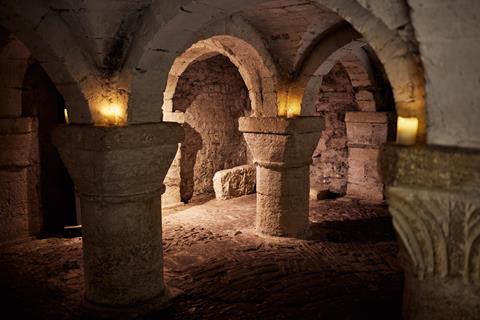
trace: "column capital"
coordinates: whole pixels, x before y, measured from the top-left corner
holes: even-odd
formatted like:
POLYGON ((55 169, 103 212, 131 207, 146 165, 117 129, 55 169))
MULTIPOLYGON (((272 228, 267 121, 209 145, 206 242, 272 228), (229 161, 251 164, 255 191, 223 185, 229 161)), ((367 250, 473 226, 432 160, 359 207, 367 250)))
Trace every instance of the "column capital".
POLYGON ((480 313, 480 306, 478 302, 480 298, 480 150, 476 150, 434 146, 423 146, 405 147, 394 145, 387 145, 382 148, 381 160, 384 179, 388 183, 387 198, 395 229, 401 242, 403 262, 406 273, 405 311, 410 319, 445 319, 449 318, 476 319, 480 313))
POLYGON ((264 118, 250 117, 243 117, 239 119, 239 130, 243 133, 248 145, 252 152, 256 164, 262 167, 273 169, 291 168, 308 166, 312 161, 312 154, 318 142, 321 132, 324 128, 324 119, 321 117, 299 117, 290 119, 275 117, 264 118))
POLYGON ((58 148, 62 158, 73 178, 80 195, 86 197, 97 197, 112 198, 133 197, 151 193, 160 193, 164 191, 163 180, 177 150, 178 144, 183 138, 183 128, 177 123, 155 123, 114 127, 98 126, 64 125, 57 127, 53 134, 54 143, 58 148))

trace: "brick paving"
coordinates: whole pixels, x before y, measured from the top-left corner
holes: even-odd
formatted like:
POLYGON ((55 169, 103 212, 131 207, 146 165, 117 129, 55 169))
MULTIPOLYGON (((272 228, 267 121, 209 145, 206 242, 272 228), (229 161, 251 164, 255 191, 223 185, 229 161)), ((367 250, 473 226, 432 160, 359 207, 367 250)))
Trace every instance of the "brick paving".
MULTIPOLYGON (((403 276, 397 261, 397 247, 388 212, 384 206, 362 203, 347 199, 320 201, 311 203, 312 236, 307 240, 283 239, 256 236, 253 230, 255 206, 255 195, 225 201, 212 200, 197 206, 187 206, 185 210, 166 215, 164 222, 165 279, 168 286, 180 289, 180 294, 172 300, 170 306, 161 312, 147 316, 148 319, 398 319, 400 314, 403 276)), ((8 313, 6 319, 85 319, 80 307, 83 287, 81 251, 81 238, 66 239, 51 238, 25 242, 0 248, 0 283, 2 294, 2 314, 8 313)))

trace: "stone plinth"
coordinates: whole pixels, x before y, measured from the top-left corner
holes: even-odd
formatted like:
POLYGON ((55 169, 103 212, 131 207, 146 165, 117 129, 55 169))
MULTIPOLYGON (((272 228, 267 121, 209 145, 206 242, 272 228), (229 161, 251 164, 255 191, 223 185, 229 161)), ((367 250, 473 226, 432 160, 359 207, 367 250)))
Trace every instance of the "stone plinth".
MULTIPOLYGON (((0 119, 0 226, 0 243, 27 237, 29 236, 33 218, 29 213, 34 211, 32 207, 32 200, 36 185, 36 181, 32 181, 32 169, 37 160, 34 156, 33 147, 33 141, 36 137, 36 124, 33 118, 10 118, 6 119, 0 119)), ((31 229, 38 229, 37 226, 31 229)), ((35 226, 39 223, 33 223, 35 226)))
POLYGON ((251 165, 245 165, 219 171, 215 173, 213 180, 213 185, 216 198, 220 200, 225 200, 250 194, 255 191, 255 167, 251 165))
POLYGON ((345 121, 347 130, 348 160, 348 172, 347 195, 355 198, 377 202, 383 200, 383 192, 384 186, 378 166, 379 152, 381 145, 387 142, 388 128, 388 113, 374 112, 346 112, 345 121))
POLYGON ((89 306, 97 306, 119 309, 140 305, 148 300, 150 306, 160 301, 164 294, 161 214, 161 195, 164 191, 163 180, 178 148, 178 143, 183 139, 183 129, 177 124, 158 123, 120 127, 60 126, 54 132, 54 143, 58 147, 60 154, 74 181, 81 200, 81 209, 85 272, 85 300, 89 306))
POLYGON ((321 132, 324 128, 324 119, 319 117, 301 117, 292 119, 276 118, 239 118, 239 129, 243 134, 251 151, 257 168, 257 204, 256 227, 258 233, 275 236, 303 237, 308 233, 309 225, 308 215, 309 209, 309 166, 312 161, 312 154, 318 142, 321 132))
POLYGON ((387 185, 387 197, 395 228, 401 243, 401 254, 405 272, 404 317, 408 319, 478 319, 480 312, 480 151, 454 148, 426 146, 420 147, 404 147, 393 145, 387 145, 382 148, 381 159, 383 175, 387 185))

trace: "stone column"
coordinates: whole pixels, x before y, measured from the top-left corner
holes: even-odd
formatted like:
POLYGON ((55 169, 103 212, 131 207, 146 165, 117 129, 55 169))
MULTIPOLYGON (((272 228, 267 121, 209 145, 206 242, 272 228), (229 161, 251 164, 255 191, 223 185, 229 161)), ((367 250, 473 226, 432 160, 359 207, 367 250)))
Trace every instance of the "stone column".
POLYGON ((60 154, 74 181, 80 197, 85 271, 85 305, 91 309, 116 310, 135 313, 139 310, 144 312, 157 307, 165 297, 165 290, 163 278, 162 224, 161 217, 161 195, 165 190, 163 180, 178 148, 178 144, 183 138, 183 129, 177 124, 158 123, 118 127, 77 126, 73 125, 58 127, 54 132, 54 143, 59 149, 60 154))
POLYGON ((239 119, 239 129, 243 134, 252 153, 257 170, 256 174, 257 188, 256 229, 258 233, 274 236, 305 237, 309 229, 309 167, 312 161, 312 154, 318 142, 321 132, 324 128, 324 119, 319 117, 301 117, 289 119, 279 118, 263 118, 245 117, 239 119))
POLYGON ((348 156, 348 172, 347 195, 359 199, 378 202, 383 200, 384 186, 381 176, 378 164, 380 149, 381 145, 387 142, 388 130, 388 113, 382 112, 347 112, 345 116, 345 121, 347 134, 348 156))
POLYGON ((38 198, 36 194, 37 179, 35 170, 38 160, 36 156, 34 145, 36 142, 36 121, 32 118, 6 118, 0 119, 0 232, 0 243, 25 238, 32 234, 37 234, 41 228, 41 218, 38 211, 38 198))
POLYGON ((478 319, 480 312, 480 150, 428 146, 418 147, 406 147, 387 145, 382 150, 381 161, 384 178, 387 185, 387 198, 397 234, 401 244, 401 260, 405 268, 404 319, 478 319))

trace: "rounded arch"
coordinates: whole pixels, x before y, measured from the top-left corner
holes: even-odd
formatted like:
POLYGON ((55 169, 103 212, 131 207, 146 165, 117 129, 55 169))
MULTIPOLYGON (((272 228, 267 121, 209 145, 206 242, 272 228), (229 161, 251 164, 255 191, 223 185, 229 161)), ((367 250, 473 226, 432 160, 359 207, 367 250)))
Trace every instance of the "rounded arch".
POLYGON ((208 57, 214 54, 221 54, 227 57, 238 69, 247 87, 251 101, 253 113, 257 116, 276 116, 276 93, 277 71, 271 57, 262 40, 255 29, 239 17, 230 17, 208 25, 197 32, 177 52, 184 52, 179 56, 166 49, 151 50, 141 58, 141 65, 154 66, 153 70, 137 67, 130 89, 131 94, 129 101, 129 122, 142 122, 146 116, 157 118, 160 114, 159 105, 167 112, 172 112, 171 100, 179 77, 191 63, 208 57), (157 88, 164 88, 162 95, 157 88), (156 92, 154 97, 150 94, 152 90, 156 92), (155 83, 155 90, 150 84, 155 83), (153 60, 159 62, 154 64, 153 60))
MULTIPOLYGON (((163 104, 163 97, 157 97, 147 93, 136 93, 142 87, 151 87, 152 80, 164 86, 169 69, 166 65, 171 64, 175 58, 176 52, 183 52, 182 47, 188 47, 188 43, 194 43, 193 39, 202 28, 216 20, 269 0, 247 0, 243 1, 229 0, 222 1, 206 0, 200 4, 191 0, 174 5, 159 1, 153 4, 148 17, 139 32, 142 36, 133 49, 127 65, 134 73, 125 77, 133 77, 130 89, 133 94, 129 100, 129 113, 131 122, 149 122, 153 119, 160 121, 160 116, 156 116, 159 106, 163 104), (168 62, 152 68, 161 59, 168 62), (185 26, 172 37, 171 32, 185 26), (151 24, 158 27, 152 29, 151 24)), ((419 118, 419 140, 425 140, 425 122, 424 74, 417 50, 408 36, 404 38, 397 28, 396 21, 409 22, 405 2, 396 4, 393 11, 381 11, 374 12, 357 1, 315 0, 313 2, 335 12, 353 26, 372 47, 384 66, 392 87, 398 114, 404 116, 415 116, 419 118)), ((229 22, 230 27, 234 27, 234 23, 229 22)))
POLYGON ((53 10, 40 1, 23 1, 7 0, 0 3, 0 25, 22 42, 28 49, 31 54, 41 65, 65 99, 69 110, 69 115, 72 122, 83 123, 93 123, 92 115, 89 105, 89 100, 96 95, 98 77, 92 68, 93 64, 88 61, 88 56, 80 46, 65 24, 53 10), (55 31, 54 36, 51 30, 55 31))
POLYGON ((318 92, 322 84, 323 77, 328 74, 337 62, 344 56, 365 45, 361 35, 350 26, 345 24, 340 27, 330 30, 308 51, 312 52, 309 56, 304 58, 304 63, 299 67, 300 71, 292 87, 301 92, 302 99, 301 102, 301 115, 306 116, 315 114, 315 104, 318 92))
POLYGON ((179 78, 189 65, 196 61, 202 60, 216 54, 220 54, 228 58, 237 68, 248 90, 251 103, 252 111, 255 116, 276 116, 275 92, 266 90, 268 88, 275 88, 274 78, 272 72, 264 65, 260 56, 252 46, 243 40, 232 36, 220 35, 222 36, 214 36, 205 40, 201 40, 194 44, 175 60, 169 73, 165 91, 164 92, 164 103, 162 108, 164 112, 174 112, 172 101, 179 78))
POLYGON ((427 112, 425 104, 425 81, 424 72, 417 49, 408 39, 404 39, 395 27, 386 23, 398 13, 400 20, 409 20, 405 13, 409 11, 406 2, 397 3, 395 8, 399 12, 390 12, 389 16, 385 15, 382 20, 372 11, 363 6, 357 1, 314 0, 318 3, 334 11, 350 23, 362 36, 372 48, 383 65, 393 91, 396 113, 401 116, 413 116, 419 118, 419 129, 416 141, 426 142, 426 116, 427 112))

